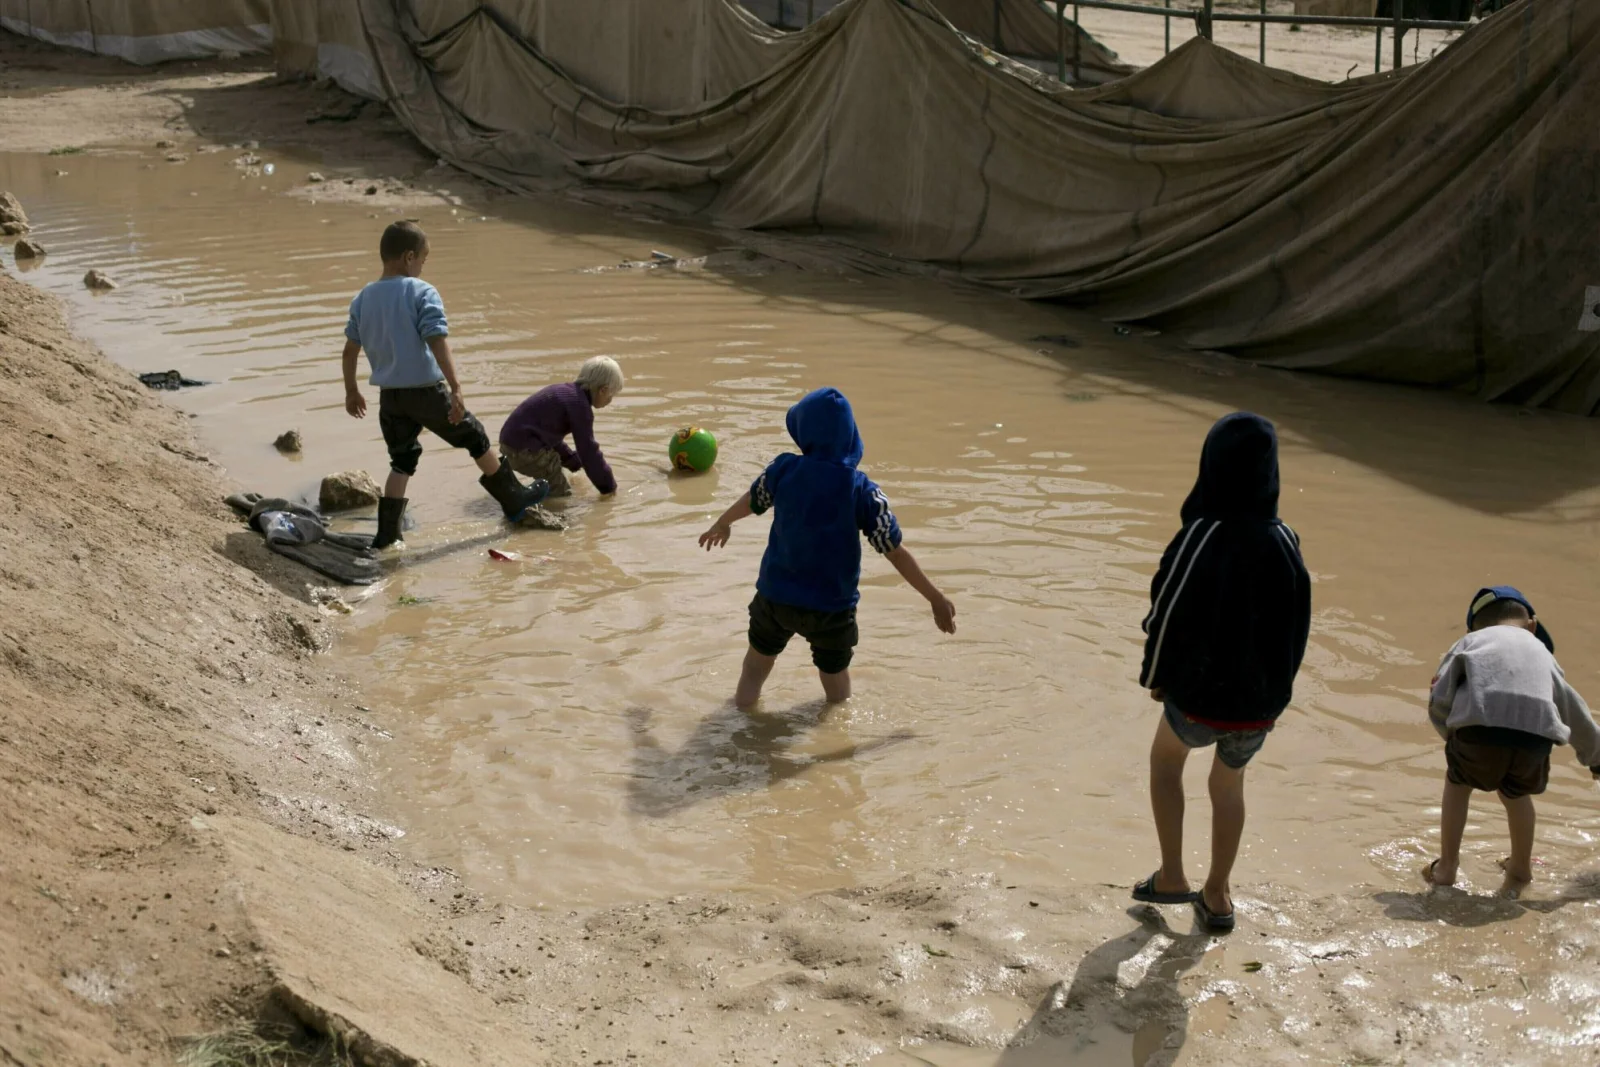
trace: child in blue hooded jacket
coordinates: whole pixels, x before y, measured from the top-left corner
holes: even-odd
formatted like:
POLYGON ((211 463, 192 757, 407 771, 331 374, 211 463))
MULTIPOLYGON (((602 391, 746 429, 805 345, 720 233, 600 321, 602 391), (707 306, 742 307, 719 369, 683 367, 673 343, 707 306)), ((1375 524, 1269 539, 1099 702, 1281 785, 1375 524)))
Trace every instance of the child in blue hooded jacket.
POLYGON ((859 637, 856 621, 863 535, 931 605, 936 625, 945 633, 955 633, 955 606, 928 579, 902 541, 901 530, 881 489, 857 468, 864 450, 848 399, 835 388, 819 388, 788 410, 785 427, 802 452, 778 455, 747 491, 698 540, 707 551, 728 543, 732 522, 773 509, 774 517, 750 612, 749 644, 735 698, 738 708, 753 707, 779 655, 797 632, 808 640, 827 700, 835 704, 850 698, 849 667, 859 637))
POLYGON ((1151 903, 1192 903, 1205 929, 1223 933, 1234 928, 1230 878, 1244 829, 1244 770, 1288 704, 1307 644, 1311 612, 1310 580, 1295 532, 1278 518, 1279 480, 1278 445, 1274 425, 1257 415, 1237 411, 1218 420, 1204 440, 1197 482, 1181 508, 1182 528, 1165 550, 1151 588, 1151 608, 1143 624, 1147 636, 1140 682, 1164 708, 1151 749, 1151 802, 1162 858, 1161 867, 1134 888, 1134 899, 1151 903), (1184 765, 1191 750, 1215 745, 1209 786, 1213 811, 1212 862, 1201 891, 1191 890, 1183 868, 1184 765))

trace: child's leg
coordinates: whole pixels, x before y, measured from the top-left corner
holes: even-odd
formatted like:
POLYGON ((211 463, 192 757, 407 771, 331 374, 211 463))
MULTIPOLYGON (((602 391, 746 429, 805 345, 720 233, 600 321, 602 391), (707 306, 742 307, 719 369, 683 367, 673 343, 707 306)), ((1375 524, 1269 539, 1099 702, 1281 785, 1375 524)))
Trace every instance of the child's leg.
POLYGON ((830 704, 838 704, 849 700, 851 695, 851 682, 848 668, 830 674, 819 669, 819 677, 824 690, 826 702, 830 704))
POLYGON ((1163 863, 1153 886, 1159 892, 1186 892, 1189 886, 1183 867, 1183 825, 1185 802, 1182 775, 1190 749, 1176 734, 1164 716, 1158 725, 1150 753, 1150 789, 1152 810, 1163 863))
POLYGON ((1458 871, 1460 848, 1467 820, 1473 788, 1469 784, 1453 782, 1447 777, 1441 804, 1441 832, 1440 855, 1427 870, 1426 876, 1431 883, 1438 886, 1454 885, 1458 871))
POLYGON ((473 459, 481 474, 488 475, 493 475, 499 470, 501 463, 501 456, 492 448, 473 459))
POLYGON ((1501 864, 1509 882, 1525 885, 1533 880, 1532 863, 1532 853, 1536 822, 1536 813, 1532 797, 1525 795, 1513 798, 1501 793, 1500 797, 1507 813, 1511 842, 1511 855, 1501 864))
POLYGON ((1214 758, 1208 782, 1213 817, 1211 866, 1202 892, 1207 908, 1217 915, 1230 914, 1233 910, 1230 881, 1231 871, 1236 861, 1244 828, 1246 812, 1244 796, 1245 768, 1232 768, 1219 757, 1214 758))
POLYGON ((391 470, 386 480, 383 491, 383 496, 398 499, 405 499, 410 475, 391 470))
POLYGON ((777 661, 777 657, 765 655, 759 652, 752 646, 747 651, 735 697, 735 705, 741 709, 748 709, 758 702, 763 687, 777 661))

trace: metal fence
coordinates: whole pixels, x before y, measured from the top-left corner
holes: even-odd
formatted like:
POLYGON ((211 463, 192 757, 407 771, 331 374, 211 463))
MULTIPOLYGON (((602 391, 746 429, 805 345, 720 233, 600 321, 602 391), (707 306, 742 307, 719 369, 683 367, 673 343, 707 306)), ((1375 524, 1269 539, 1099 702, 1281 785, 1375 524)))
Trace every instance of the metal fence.
MULTIPOLYGON (((1080 26, 1079 13, 1083 8, 1118 11, 1164 17, 1166 24, 1165 50, 1171 51, 1171 26, 1173 18, 1193 20, 1199 36, 1212 40, 1214 24, 1220 22, 1255 23, 1259 25, 1259 62, 1266 64, 1268 24, 1315 25, 1375 28, 1375 72, 1382 70, 1384 30, 1391 30, 1393 43, 1393 70, 1403 65, 1404 35, 1416 29, 1456 30, 1469 28, 1470 22, 1405 17, 1405 0, 1394 0, 1392 17, 1277 14, 1267 12, 1267 0, 1259 0, 1259 11, 1215 11, 1215 0, 1203 0, 1202 6, 1185 8, 1110 0, 1070 0, 1074 22, 1080 26)), ((1066 81, 1067 59, 1065 52, 1065 15, 1069 0, 1055 0, 1058 27, 1058 80, 1066 81)), ((1073 81, 1080 78, 1081 38, 1076 37, 1072 59, 1073 81)), ((1001 0, 995 0, 997 26, 1001 0)))
MULTIPOLYGON (((1381 71, 1386 29, 1392 36, 1394 69, 1403 65, 1403 46, 1406 33, 1419 29, 1456 30, 1468 28, 1471 22, 1406 17, 1407 0, 1393 0, 1393 14, 1389 17, 1312 15, 1268 13, 1266 0, 1259 0, 1258 11, 1216 11, 1215 0, 1200 0, 1199 6, 1172 6, 1168 3, 1127 0, 1045 0, 1054 4, 1057 22, 1057 77, 1066 82, 1069 61, 1075 83, 1081 74, 1081 41, 1076 40, 1070 56, 1066 44, 1066 11, 1070 6, 1074 23, 1081 25, 1079 18, 1082 9, 1115 11, 1162 17, 1165 22, 1165 50, 1170 52, 1172 45, 1172 23, 1175 18, 1194 24, 1196 34, 1211 40, 1216 22, 1255 23, 1259 25, 1258 59, 1266 63, 1268 26, 1273 24, 1369 27, 1375 30, 1374 72, 1381 71)), ((776 0, 774 21, 787 26, 790 13, 798 24, 806 25, 838 4, 839 0, 776 0)), ((1017 0, 994 0, 994 31, 990 42, 999 45, 1003 3, 1017 0)), ((1507 0, 1479 0, 1476 6, 1482 13, 1499 9, 1507 0)))

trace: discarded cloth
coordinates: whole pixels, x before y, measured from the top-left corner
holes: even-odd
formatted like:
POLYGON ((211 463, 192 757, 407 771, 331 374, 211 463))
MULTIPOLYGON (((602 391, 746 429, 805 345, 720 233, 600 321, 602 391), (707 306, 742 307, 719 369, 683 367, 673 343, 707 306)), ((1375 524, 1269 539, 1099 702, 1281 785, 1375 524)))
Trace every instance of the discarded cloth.
POLYGON ((265 498, 255 493, 240 493, 227 497, 227 504, 247 517, 250 527, 263 534, 269 549, 346 585, 369 585, 377 581, 381 572, 377 554, 370 548, 371 537, 328 532, 321 516, 314 510, 281 498, 265 498))

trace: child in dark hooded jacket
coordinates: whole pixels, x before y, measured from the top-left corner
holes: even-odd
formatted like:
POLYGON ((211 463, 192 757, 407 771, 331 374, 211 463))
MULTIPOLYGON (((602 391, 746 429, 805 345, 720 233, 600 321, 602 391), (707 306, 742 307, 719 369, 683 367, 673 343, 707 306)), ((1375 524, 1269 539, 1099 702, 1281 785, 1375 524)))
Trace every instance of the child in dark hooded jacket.
POLYGON ((772 509, 774 517, 750 612, 749 644, 735 699, 741 709, 754 706, 778 656, 796 632, 807 639, 828 701, 835 704, 850 697, 849 667, 858 638, 856 621, 863 535, 931 605, 937 627, 947 633, 955 633, 954 605, 929 581, 902 542, 901 530, 881 489, 857 468, 864 450, 848 400, 837 389, 823 388, 808 394, 788 411, 785 426, 802 453, 779 455, 744 494, 698 540, 707 550, 727 544, 734 521, 772 509))
POLYGON ((1162 867, 1134 888, 1134 899, 1156 903, 1193 903, 1207 929, 1223 933, 1234 924, 1229 880, 1244 826, 1243 771, 1291 699, 1293 683, 1305 651, 1310 623, 1310 582, 1294 531, 1277 517, 1279 482, 1277 439, 1271 422, 1243 412, 1227 415, 1213 426, 1204 443, 1197 482, 1181 508, 1182 528, 1165 550, 1151 587, 1151 610, 1142 624, 1147 636, 1140 682, 1165 709, 1151 751, 1151 799, 1162 856, 1162 867), (1214 815, 1211 868, 1201 893, 1191 891, 1182 867, 1183 768, 1190 749, 1217 745, 1209 783, 1214 815))

